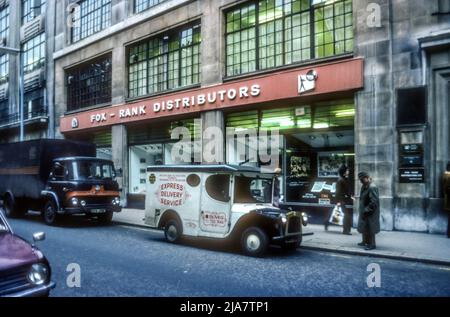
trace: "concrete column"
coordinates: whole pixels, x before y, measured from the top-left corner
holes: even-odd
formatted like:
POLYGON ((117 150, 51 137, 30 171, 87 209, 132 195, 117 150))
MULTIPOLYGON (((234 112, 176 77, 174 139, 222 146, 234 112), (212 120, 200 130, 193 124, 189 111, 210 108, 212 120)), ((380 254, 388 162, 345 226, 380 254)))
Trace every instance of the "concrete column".
POLYGON ((127 129, 125 125, 116 125, 112 127, 112 159, 115 165, 116 171, 122 170, 122 173, 118 173, 117 179, 119 186, 122 190, 121 194, 121 198, 122 206, 127 206, 128 182, 129 174, 128 151, 128 146, 127 129))
POLYGON ((56 1, 48 1, 46 5, 47 6, 45 16, 46 14, 46 23, 45 27, 46 37, 46 75, 47 113, 49 117, 47 136, 50 138, 55 138, 55 126, 54 103, 55 99, 54 94, 54 83, 55 78, 53 54, 55 47, 55 28, 53 22, 56 18, 56 1))
POLYGON ((125 70, 126 53, 125 47, 121 45, 118 45, 114 47, 112 54, 112 81, 111 85, 112 89, 112 105, 120 104, 125 102, 125 97, 128 95, 126 90, 127 84, 127 80, 124 78, 125 70))
POLYGON ((225 162, 225 129, 224 116, 223 112, 218 110, 219 111, 210 111, 202 113, 201 117, 202 123, 202 164, 221 164, 225 162), (221 133, 221 136, 215 135, 218 139, 220 137, 222 141, 216 142, 217 146, 215 148, 217 152, 217 156, 222 158, 213 162, 207 162, 204 157, 204 151, 212 140, 208 139, 204 139, 204 133, 206 129, 211 128, 215 128, 216 126, 221 133))
POLYGON ((222 35, 223 31, 222 25, 223 21, 221 11, 219 7, 220 5, 220 1, 205 1, 202 3, 203 7, 203 14, 201 23, 202 33, 201 58, 201 68, 202 86, 208 86, 214 84, 222 83, 223 60, 222 55, 223 55, 222 44, 224 40, 222 35))
POLYGON ((111 25, 114 25, 126 19, 128 10, 128 0, 112 0, 111 3, 112 17, 111 21, 111 25))

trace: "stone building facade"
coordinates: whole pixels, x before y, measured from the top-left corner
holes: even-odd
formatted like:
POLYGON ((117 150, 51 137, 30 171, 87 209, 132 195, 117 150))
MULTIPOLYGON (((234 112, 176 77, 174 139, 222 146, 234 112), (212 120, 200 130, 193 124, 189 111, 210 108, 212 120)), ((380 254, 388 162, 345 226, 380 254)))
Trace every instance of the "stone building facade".
POLYGON ((5 54, 0 54, 0 142, 13 142, 19 140, 20 124, 19 97, 20 99, 20 67, 23 71, 24 138, 24 140, 46 137, 54 137, 53 106, 53 89, 51 85, 53 73, 53 24, 47 9, 52 1, 40 0, 2 0, 0 4, 0 31, 2 43, 5 46, 22 50, 22 56, 5 54))
MULTIPOLYGON (((343 160, 351 166, 355 192, 360 188, 355 176, 361 170, 369 171, 380 189, 383 229, 445 233, 448 214, 443 211, 441 176, 450 157, 449 140, 450 16, 447 1, 405 0, 302 1, 168 0, 153 1, 147 0, 47 0, 47 24, 52 23, 52 74, 47 76, 46 85, 51 88, 47 100, 50 110, 53 100, 55 108, 49 120, 56 137, 85 139, 98 145, 100 155, 111 157, 120 173, 118 178, 123 190, 123 201, 130 206, 139 205, 139 196, 145 196, 145 177, 139 176, 147 164, 173 164, 165 151, 172 147, 165 132, 178 124, 187 124, 192 134, 201 134, 210 126, 248 128, 276 127, 283 129, 282 156, 284 202, 317 215, 317 221, 333 204, 332 188, 334 173, 332 165, 343 160), (183 105, 183 99, 207 97, 214 89, 231 94, 204 107, 177 107, 173 111, 155 112, 155 103, 173 105, 176 99, 183 105), (316 86, 310 91, 301 91, 299 84, 309 71, 315 71, 316 86), (404 110, 408 103, 414 104, 410 113, 427 112, 409 123, 404 110), (315 185, 322 186, 321 191, 313 190, 315 185), (306 166, 303 173, 299 165, 306 166), (249 95, 253 86, 255 94, 249 95)), ((224 149, 223 162, 239 163, 224 149)))

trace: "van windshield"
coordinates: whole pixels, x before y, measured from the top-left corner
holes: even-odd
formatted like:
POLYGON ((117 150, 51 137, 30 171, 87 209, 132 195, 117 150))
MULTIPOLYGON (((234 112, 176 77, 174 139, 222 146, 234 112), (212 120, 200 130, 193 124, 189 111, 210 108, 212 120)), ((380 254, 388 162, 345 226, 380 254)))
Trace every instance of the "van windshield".
POLYGON ((84 160, 82 161, 72 161, 72 172, 71 178, 74 180, 79 180, 102 179, 115 179, 115 172, 112 163, 107 162, 103 161, 89 160, 84 160))
POLYGON ((235 176, 235 182, 234 203, 272 203, 272 179, 255 178, 240 176, 235 176))

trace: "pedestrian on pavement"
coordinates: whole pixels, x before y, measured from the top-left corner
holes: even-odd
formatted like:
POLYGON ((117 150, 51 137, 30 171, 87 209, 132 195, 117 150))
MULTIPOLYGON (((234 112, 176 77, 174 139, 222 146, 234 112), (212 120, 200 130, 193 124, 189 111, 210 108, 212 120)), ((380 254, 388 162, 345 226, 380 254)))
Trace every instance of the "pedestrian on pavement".
POLYGON ((378 189, 371 179, 369 174, 365 172, 361 172, 357 175, 362 185, 359 200, 359 211, 358 230, 362 235, 362 242, 357 244, 360 246, 364 246, 366 250, 372 250, 376 248, 375 235, 380 232, 380 211, 379 194, 378 189))
POLYGON ((337 206, 341 207, 342 212, 344 213, 343 228, 343 234, 347 235, 351 235, 351 230, 353 222, 353 209, 345 207, 348 205, 353 205, 353 196, 350 189, 350 184, 348 178, 350 174, 350 170, 346 165, 342 165, 338 170, 339 176, 336 186, 336 194, 337 206))

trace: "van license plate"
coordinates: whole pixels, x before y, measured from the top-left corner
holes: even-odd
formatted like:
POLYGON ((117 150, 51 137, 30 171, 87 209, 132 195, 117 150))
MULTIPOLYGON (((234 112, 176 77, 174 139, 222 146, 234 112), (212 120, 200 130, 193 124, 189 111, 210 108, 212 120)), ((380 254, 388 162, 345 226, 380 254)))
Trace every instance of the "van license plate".
POLYGON ((91 213, 97 214, 104 213, 107 211, 104 209, 91 209, 91 213))

